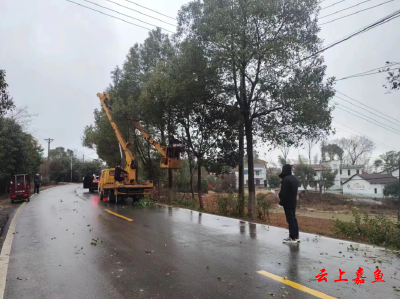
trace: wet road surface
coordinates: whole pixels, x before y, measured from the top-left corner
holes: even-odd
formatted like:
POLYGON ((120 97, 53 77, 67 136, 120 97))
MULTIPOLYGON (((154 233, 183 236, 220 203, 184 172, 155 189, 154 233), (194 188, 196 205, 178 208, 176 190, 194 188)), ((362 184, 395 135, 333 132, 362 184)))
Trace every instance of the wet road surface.
POLYGON ((400 289, 399 259, 390 254, 372 247, 323 237, 316 238, 311 234, 301 233, 302 244, 282 244, 282 239, 287 236, 287 230, 181 209, 161 206, 151 209, 133 208, 130 200, 118 205, 99 201, 98 193, 90 194, 79 185, 68 185, 44 190, 23 208, 19 217, 11 251, 5 294, 5 298, 98 298, 318 298, 308 293, 256 272, 262 270, 335 298, 399 298, 396 286, 400 289), (364 269, 365 284, 355 285, 353 281, 360 266, 364 269), (384 282, 372 283, 377 265, 382 272, 384 282), (327 281, 318 282, 315 276, 325 269, 327 281), (339 278, 339 268, 346 273, 341 277, 349 281, 333 282, 339 278), (347 251, 350 244, 359 250, 347 251))

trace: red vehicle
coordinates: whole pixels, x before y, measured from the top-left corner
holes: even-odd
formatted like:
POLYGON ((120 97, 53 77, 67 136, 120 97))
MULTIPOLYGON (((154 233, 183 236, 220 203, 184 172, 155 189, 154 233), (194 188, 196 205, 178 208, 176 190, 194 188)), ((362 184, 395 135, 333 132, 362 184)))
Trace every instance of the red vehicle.
POLYGON ((31 185, 30 176, 27 174, 17 174, 19 175, 14 175, 11 180, 10 193, 11 204, 12 203, 14 203, 14 200, 25 200, 30 201, 31 191, 31 185))

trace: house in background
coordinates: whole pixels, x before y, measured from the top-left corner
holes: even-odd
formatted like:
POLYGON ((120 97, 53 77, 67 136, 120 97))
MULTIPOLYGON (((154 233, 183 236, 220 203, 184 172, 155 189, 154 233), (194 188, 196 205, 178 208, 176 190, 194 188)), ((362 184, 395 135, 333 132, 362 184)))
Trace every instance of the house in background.
POLYGON ((380 174, 392 174, 394 177, 399 178, 399 167, 391 169, 389 169, 383 170, 385 171, 380 172, 380 174))
MULTIPOLYGON (((308 165, 314 169, 314 180, 319 182, 321 175, 321 170, 326 169, 337 170, 337 173, 335 177, 334 184, 329 190, 333 191, 337 190, 337 192, 342 189, 342 185, 344 181, 348 180, 351 176, 362 173, 364 165, 347 165, 341 164, 339 160, 333 160, 331 161, 322 162, 319 164, 314 164, 308 165)), ((293 172, 298 164, 291 165, 293 172)), ((298 190, 305 190, 302 185, 298 190)))
POLYGON ((386 174, 382 173, 378 174, 369 174, 365 172, 361 174, 356 174, 347 180, 343 182, 343 194, 372 197, 383 198, 383 189, 386 184, 395 181, 399 180, 391 174, 386 174))
MULTIPOLYGON (((254 159, 254 181, 256 188, 258 187, 262 187, 266 186, 267 174, 267 164, 269 163, 261 159, 254 159)), ((244 162, 244 177, 245 187, 248 187, 248 164, 244 162)), ((239 174, 238 167, 234 168, 235 173, 237 182, 237 189, 239 186, 239 174)))

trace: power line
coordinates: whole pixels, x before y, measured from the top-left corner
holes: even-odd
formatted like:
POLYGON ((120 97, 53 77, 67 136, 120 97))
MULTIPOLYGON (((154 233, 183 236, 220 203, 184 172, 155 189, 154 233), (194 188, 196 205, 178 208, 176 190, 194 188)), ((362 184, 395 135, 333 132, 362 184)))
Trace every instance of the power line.
POLYGON ((342 95, 350 99, 351 100, 352 100, 359 103, 364 106, 379 113, 396 121, 400 123, 400 121, 395 118, 392 117, 377 110, 376 109, 369 106, 359 101, 354 99, 355 98, 352 98, 341 92, 336 89, 336 93, 337 92, 342 95))
POLYGON ((70 0, 64 0, 70 2, 85 8, 95 11, 107 16, 120 20, 135 26, 140 27, 149 31, 151 31, 151 29, 145 27, 137 24, 132 23, 123 19, 110 15, 100 11, 83 5, 72 1, 70 0))
POLYGON ((91 1, 87 0, 82 0, 84 1, 100 7, 111 11, 127 17, 137 20, 140 22, 153 26, 158 27, 162 29, 171 33, 175 33, 174 32, 159 26, 143 21, 139 19, 122 13, 117 11, 100 5, 91 1))
MULTIPOLYGON (((380 125, 360 116, 350 112, 342 108, 338 107, 335 107, 346 112, 360 118, 365 120, 369 122, 385 129, 393 133, 400 135, 400 132, 398 132, 390 130, 386 127, 380 125)), ((351 108, 350 110, 352 110, 351 108)), ((360 115, 362 115, 361 113, 360 115)))
POLYGON ((347 79, 360 77, 365 76, 373 75, 374 74, 385 73, 387 71, 396 70, 400 69, 400 68, 392 68, 394 69, 389 69, 385 71, 380 71, 372 73, 368 73, 364 74, 355 75, 348 77, 343 78, 335 80, 334 81, 334 82, 347 79))
POLYGON ((324 10, 325 9, 336 5, 340 3, 345 1, 346 0, 342 0, 333 4, 320 9, 320 10, 324 10))
MULTIPOLYGON (((350 134, 352 136, 358 136, 358 137, 361 135, 356 135, 352 133, 342 129, 343 128, 335 128, 335 130, 337 130, 350 134)), ((384 146, 381 144, 375 141, 376 144, 381 147, 388 150, 392 150, 392 148, 385 146, 384 146)), ((371 139, 370 137, 369 139, 371 139)))
MULTIPOLYGON (((343 124, 335 120, 332 120, 335 122, 357 133, 374 141, 382 146, 383 146, 389 149, 396 151, 397 150, 381 142, 376 140, 365 134, 359 132, 346 125, 343 124)), ((348 133, 354 135, 351 133, 346 131, 341 128, 339 129, 341 130, 348 133)), ((356 136, 355 134, 354 136, 356 136)))
POLYGON ((148 17, 155 19, 159 21, 176 27, 176 25, 162 20, 151 16, 143 13, 137 10, 135 10, 126 6, 120 4, 110 0, 105 0, 107 1, 120 6, 122 7, 130 10, 141 14, 148 17))
POLYGON ((342 98, 335 95, 335 97, 336 97, 340 99, 349 103, 354 106, 364 110, 368 112, 385 120, 396 125, 400 125, 400 124, 396 123, 381 116, 373 112, 366 110, 366 109, 356 105, 353 103, 347 100, 342 98))
POLYGON ((338 13, 349 9, 357 6, 367 2, 368 2, 373 0, 368 0, 361 2, 357 4, 346 8, 335 12, 324 16, 317 18, 320 19, 333 15, 338 13))
MULTIPOLYGON (((375 122, 388 127, 389 128, 397 132, 394 132, 400 134, 400 130, 397 129, 378 121, 375 119, 371 118, 371 120, 375 121, 375 122)), ((369 117, 353 109, 343 105, 334 101, 333 102, 345 108, 355 112, 365 117, 369 117)))
POLYGON ((359 73, 345 77, 338 79, 334 80, 334 82, 338 81, 355 77, 358 77, 364 75, 364 74, 367 75, 381 73, 391 70, 394 70, 398 68, 392 69, 384 70, 377 72, 373 73, 369 73, 372 71, 380 69, 378 70, 380 70, 384 68, 389 67, 400 64, 400 63, 392 63, 384 66, 360 73, 359 73))
POLYGON ((143 8, 154 12, 160 15, 167 17, 171 19, 176 20, 176 18, 163 14, 157 11, 146 7, 136 3, 132 1, 126 0, 124 1, 126 1, 133 4, 143 8))
POLYGON ((359 13, 365 11, 375 8, 382 5, 386 4, 390 2, 392 2, 395 0, 391 0, 386 2, 367 8, 362 10, 360 10, 351 14, 346 15, 342 17, 334 19, 324 23, 318 25, 320 26, 336 21, 342 19, 359 13))
POLYGON ((335 42, 326 46, 326 47, 314 53, 307 57, 303 58, 299 60, 292 64, 296 64, 303 61, 308 59, 335 46, 355 36, 363 33, 392 20, 400 16, 400 10, 398 10, 393 13, 392 13, 377 21, 367 26, 362 28, 355 32, 335 42))

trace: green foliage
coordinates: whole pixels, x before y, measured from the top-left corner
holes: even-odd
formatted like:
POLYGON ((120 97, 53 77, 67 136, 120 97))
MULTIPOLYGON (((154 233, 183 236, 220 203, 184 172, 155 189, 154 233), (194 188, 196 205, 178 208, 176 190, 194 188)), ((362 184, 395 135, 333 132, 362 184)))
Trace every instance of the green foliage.
POLYGON ((177 205, 183 208, 191 209, 195 209, 197 204, 197 201, 193 199, 188 197, 189 198, 180 198, 176 201, 177 205))
POLYGON ((6 112, 15 108, 13 101, 13 100, 7 91, 8 84, 6 82, 5 78, 6 74, 5 70, 0 70, 0 116, 5 114, 6 112))
POLYGON ((39 166, 42 158, 43 150, 36 142, 31 135, 24 132, 21 126, 11 119, 0 116, 0 192, 5 191, 5 185, 8 183, 11 176, 17 174, 30 174, 32 179, 35 174, 39 172, 39 166))
POLYGON ((314 173, 315 173, 314 169, 310 166, 306 164, 302 163, 298 164, 300 165, 297 165, 294 171, 294 175, 299 178, 305 190, 307 190, 307 188, 310 184, 310 182, 314 181, 314 173))
POLYGON ((239 214, 239 204, 238 199, 236 194, 230 193, 232 194, 225 195, 221 195, 217 197, 218 214, 220 215, 227 216, 238 216, 239 214))
POLYGON ((381 160, 383 160, 383 164, 385 168, 390 170, 391 169, 398 167, 400 162, 400 152, 390 151, 380 155, 381 160))
POLYGON ((321 147, 321 153, 323 153, 323 156, 321 157, 323 161, 328 161, 325 154, 327 154, 330 162, 331 161, 337 159, 341 160, 342 161, 343 160, 344 150, 338 145, 334 143, 330 144, 323 144, 321 147))
POLYGON ((393 64, 393 62, 386 61, 387 67, 388 68, 381 71, 383 72, 387 72, 388 76, 387 78, 386 76, 387 84, 382 86, 386 89, 389 89, 389 93, 392 90, 399 90, 400 88, 400 70, 397 70, 397 72, 398 73, 389 66, 393 64))
POLYGON ((373 244, 398 249, 400 248, 400 222, 393 222, 389 217, 382 215, 371 217, 366 213, 361 213, 356 210, 352 211, 354 217, 353 221, 349 223, 345 223, 337 219, 335 223, 334 231, 339 234, 349 239, 362 238, 373 244))
POLYGON ((48 177, 43 177, 41 180, 41 184, 42 186, 46 186, 50 184, 50 181, 48 177))
POLYGON ((271 204, 267 199, 265 196, 265 194, 259 193, 256 197, 256 206, 258 213, 257 212, 259 220, 270 221, 269 216, 269 210, 271 206, 271 204))
POLYGON ((151 208, 155 206, 155 204, 153 200, 148 196, 147 195, 143 197, 143 198, 136 202, 134 204, 135 207, 144 208, 151 208))
POLYGON ((272 188, 278 188, 280 186, 281 180, 278 175, 272 175, 268 177, 268 183, 271 189, 272 188))
POLYGON ((399 198, 399 181, 396 181, 388 183, 384 186, 383 192, 383 195, 386 197, 399 198))

